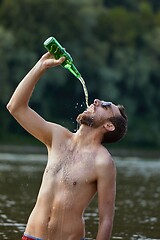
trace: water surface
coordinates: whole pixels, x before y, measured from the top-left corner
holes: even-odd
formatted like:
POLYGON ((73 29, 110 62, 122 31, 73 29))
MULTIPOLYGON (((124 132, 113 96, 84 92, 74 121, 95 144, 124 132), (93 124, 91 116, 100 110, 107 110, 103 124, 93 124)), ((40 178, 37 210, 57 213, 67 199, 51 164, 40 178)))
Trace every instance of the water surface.
MULTIPOLYGON (((116 209, 112 239, 134 240, 139 239, 156 240, 160 239, 160 163, 160 159, 156 159, 122 158, 115 157, 115 161, 117 166, 117 186, 116 209)), ((43 172, 47 159, 46 155, 34 155, 0 154, 0 239, 16 240, 21 239, 28 217, 35 203, 40 185, 43 172)), ((86 237, 92 239, 96 239, 96 235, 98 226, 98 219, 97 196, 85 212, 86 230, 86 237)))

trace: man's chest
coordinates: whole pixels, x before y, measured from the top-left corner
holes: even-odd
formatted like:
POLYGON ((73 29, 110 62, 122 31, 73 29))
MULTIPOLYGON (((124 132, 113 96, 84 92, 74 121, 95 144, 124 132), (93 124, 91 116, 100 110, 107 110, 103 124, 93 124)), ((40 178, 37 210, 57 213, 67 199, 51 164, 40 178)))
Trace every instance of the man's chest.
POLYGON ((87 151, 74 151, 68 150, 64 151, 62 150, 60 151, 55 153, 50 156, 50 162, 46 170, 47 171, 51 174, 53 178, 59 182, 61 182, 70 185, 76 186, 86 184, 90 184, 96 181, 95 159, 94 153, 91 153, 87 151))

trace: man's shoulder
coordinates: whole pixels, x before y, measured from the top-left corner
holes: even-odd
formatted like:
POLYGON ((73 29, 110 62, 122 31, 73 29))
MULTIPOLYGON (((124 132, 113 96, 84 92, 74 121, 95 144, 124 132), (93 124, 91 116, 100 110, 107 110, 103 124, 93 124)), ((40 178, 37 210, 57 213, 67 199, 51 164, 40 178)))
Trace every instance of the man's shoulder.
POLYGON ((65 127, 59 124, 51 122, 48 122, 51 126, 53 130, 54 130, 60 133, 65 133, 72 134, 72 132, 65 127))
POLYGON ((70 138, 73 134, 71 131, 59 124, 50 122, 49 124, 51 124, 52 131, 53 135, 53 137, 55 140, 56 141, 60 140, 60 141, 70 138))
POLYGON ((97 159, 103 159, 105 161, 113 161, 112 157, 109 151, 102 145, 98 147, 100 148, 97 149, 97 159))
POLYGON ((111 168, 115 168, 115 164, 113 159, 111 155, 107 149, 103 146, 100 146, 98 149, 96 157, 96 166, 98 167, 111 168))

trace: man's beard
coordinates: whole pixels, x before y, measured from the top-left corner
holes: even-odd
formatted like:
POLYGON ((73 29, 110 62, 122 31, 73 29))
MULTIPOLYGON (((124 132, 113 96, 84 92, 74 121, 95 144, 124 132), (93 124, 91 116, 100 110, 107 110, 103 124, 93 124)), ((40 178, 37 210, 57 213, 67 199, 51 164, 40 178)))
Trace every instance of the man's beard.
POLYGON ((83 113, 79 114, 76 120, 78 123, 78 124, 82 125, 80 124, 84 124, 84 125, 92 127, 94 122, 93 117, 85 115, 86 114, 83 113))
POLYGON ((102 121, 98 120, 95 120, 94 116, 93 115, 89 115, 82 113, 80 114, 79 114, 76 120, 77 120, 78 124, 83 125, 81 124, 88 126, 95 128, 96 128, 102 125, 102 121))

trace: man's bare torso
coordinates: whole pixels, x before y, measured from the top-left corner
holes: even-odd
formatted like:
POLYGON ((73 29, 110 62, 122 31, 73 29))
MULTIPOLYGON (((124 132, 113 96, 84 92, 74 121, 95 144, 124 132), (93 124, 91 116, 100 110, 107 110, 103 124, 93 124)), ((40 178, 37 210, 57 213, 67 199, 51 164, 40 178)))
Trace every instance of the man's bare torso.
POLYGON ((60 143, 59 140, 55 147, 49 150, 48 163, 44 172, 42 183, 37 200, 37 202, 30 216, 25 233, 47 240, 77 240, 85 236, 84 224, 82 216, 85 209, 95 194, 97 189, 96 184, 95 155, 94 151, 86 147, 82 149, 73 144, 71 136, 70 135, 60 143))

